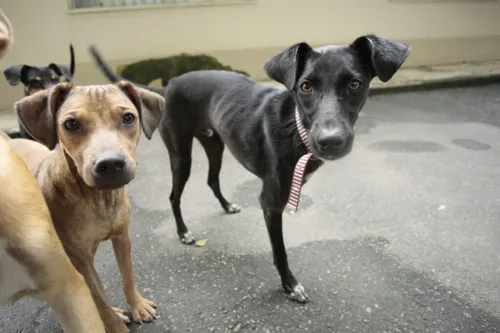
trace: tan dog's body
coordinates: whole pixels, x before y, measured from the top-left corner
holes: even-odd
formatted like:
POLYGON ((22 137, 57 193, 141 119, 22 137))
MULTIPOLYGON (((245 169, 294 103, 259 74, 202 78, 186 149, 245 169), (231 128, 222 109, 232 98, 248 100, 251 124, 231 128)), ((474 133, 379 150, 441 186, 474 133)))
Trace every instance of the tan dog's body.
POLYGON ((65 252, 52 223, 51 216, 36 180, 23 162, 10 147, 3 134, 0 138, 0 200, 0 306, 16 301, 22 297, 27 296, 49 303, 54 309, 56 316, 65 332, 92 333, 96 332, 105 333, 104 327, 85 281, 72 264, 65 252))
MULTIPOLYGON (((0 204, 0 305, 5 305, 16 301, 25 296, 32 297, 51 305, 64 331, 68 333, 104 333, 105 329, 85 280, 77 271, 66 254, 54 227, 48 207, 36 180, 23 161, 10 146, 10 138, 0 131, 0 204)), ((0 8, 0 58, 12 44, 12 26, 0 8)), ((33 154, 27 154, 28 159, 32 159, 33 154)))
POLYGON ((111 240, 122 279, 124 291, 135 321, 149 321, 155 318, 154 304, 141 296, 135 286, 131 256, 131 247, 128 229, 130 214, 130 206, 125 185, 135 177, 135 152, 140 134, 139 120, 129 123, 134 117, 141 120, 146 136, 150 137, 156 126, 163 107, 163 99, 159 96, 123 82, 117 85, 74 87, 67 83, 63 83, 48 91, 39 92, 16 103, 16 109, 21 120, 31 134, 46 145, 23 139, 9 140, 10 145, 25 162, 38 181, 53 218, 56 231, 72 263, 85 278, 106 328, 110 333, 129 332, 125 324, 129 320, 120 309, 110 306, 93 263, 98 246, 104 240, 111 240))

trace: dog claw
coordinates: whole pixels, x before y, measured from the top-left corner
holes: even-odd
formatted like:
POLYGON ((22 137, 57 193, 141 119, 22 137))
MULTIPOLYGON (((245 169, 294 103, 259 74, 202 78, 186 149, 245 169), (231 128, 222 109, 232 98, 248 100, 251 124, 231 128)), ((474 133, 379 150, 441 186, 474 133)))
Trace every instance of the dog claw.
POLYGON ((140 325, 151 322, 156 319, 156 312, 154 308, 154 304, 152 301, 145 299, 141 297, 132 309, 132 316, 134 322, 140 325))
POLYGON ((119 308, 113 307, 113 309, 120 319, 126 324, 130 324, 130 319, 125 313, 125 311, 119 308))
POLYGON ((304 287, 301 284, 297 284, 293 289, 291 292, 287 292, 287 297, 291 300, 295 301, 299 303, 307 303, 309 302, 309 298, 305 291, 304 287))
POLYGON ((225 209, 226 213, 230 214, 234 214, 239 212, 241 211, 241 207, 240 206, 233 203, 230 203, 225 209))
POLYGON ((193 234, 189 231, 185 233, 184 234, 180 239, 183 244, 189 245, 193 245, 195 243, 195 239, 193 234))

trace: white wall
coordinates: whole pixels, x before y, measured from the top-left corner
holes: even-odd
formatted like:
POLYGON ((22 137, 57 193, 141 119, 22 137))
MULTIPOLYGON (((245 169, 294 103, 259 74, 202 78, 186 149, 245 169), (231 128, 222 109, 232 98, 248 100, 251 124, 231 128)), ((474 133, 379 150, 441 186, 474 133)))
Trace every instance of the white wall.
MULTIPOLYGON (((106 59, 116 64, 144 58, 166 56, 182 52, 195 53, 203 52, 213 54, 226 63, 248 71, 257 78, 263 78, 262 65, 265 60, 280 49, 302 40, 314 45, 349 42, 358 36, 367 33, 375 33, 385 37, 414 43, 414 48, 406 66, 449 62, 500 59, 500 2, 475 0, 451 2, 392 0, 259 0, 251 4, 214 5, 210 6, 153 7, 148 9, 77 13, 68 13, 66 0, 0 0, 0 6, 10 18, 15 28, 16 40, 13 50, 1 61, 0 68, 19 63, 38 64, 53 62, 69 63, 69 41, 74 43, 78 63, 75 81, 88 83, 97 81, 106 82, 91 63, 86 48, 89 42, 96 43, 106 59)), ((21 95, 22 89, 9 87, 2 78, 0 82, 0 109, 8 106, 21 95)))

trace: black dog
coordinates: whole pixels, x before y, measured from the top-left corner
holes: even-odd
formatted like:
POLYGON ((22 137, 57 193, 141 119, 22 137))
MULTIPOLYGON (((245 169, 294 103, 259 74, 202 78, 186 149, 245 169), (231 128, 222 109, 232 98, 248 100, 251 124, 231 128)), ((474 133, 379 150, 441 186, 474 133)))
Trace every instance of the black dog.
MULTIPOLYGON (((259 198, 268 230, 273 251, 275 265, 279 272, 285 291, 289 298, 301 302, 307 302, 308 298, 303 288, 290 271, 282 233, 282 213, 294 189, 292 179, 301 186, 305 180, 294 173, 294 167, 302 156, 311 153, 313 158, 305 165, 305 179, 322 165, 324 160, 335 160, 347 155, 351 150, 354 138, 354 125, 367 97, 370 82, 375 76, 385 83, 391 79, 410 53, 411 46, 370 35, 357 38, 350 46, 330 46, 314 49, 305 43, 296 44, 269 60, 264 68, 269 77, 285 85, 287 90, 259 84, 246 76, 232 72, 220 71, 197 71, 184 74, 171 80, 166 88, 148 88, 165 96, 167 110, 162 117, 159 129, 170 156, 173 186, 170 198, 179 236, 183 243, 192 244, 195 240, 184 223, 180 209, 181 194, 190 175, 192 142, 195 136, 205 149, 209 162, 208 184, 227 213, 237 213, 239 208, 225 199, 220 190, 219 179, 223 152, 225 144, 240 163, 263 181, 262 191, 259 198)), ((100 68, 111 81, 115 82, 121 79, 103 61, 94 46, 89 49, 100 68)))
MULTIPOLYGON (((10 85, 15 86, 22 82, 24 89, 24 95, 27 96, 42 90, 47 89, 61 82, 61 78, 68 82, 72 80, 75 72, 75 59, 73 46, 70 43, 70 55, 71 59, 70 68, 64 65, 56 64, 52 63, 47 66, 13 65, 4 70, 4 75, 10 85)), ((36 140, 28 134, 20 122, 18 121, 21 137, 33 140, 36 140)))

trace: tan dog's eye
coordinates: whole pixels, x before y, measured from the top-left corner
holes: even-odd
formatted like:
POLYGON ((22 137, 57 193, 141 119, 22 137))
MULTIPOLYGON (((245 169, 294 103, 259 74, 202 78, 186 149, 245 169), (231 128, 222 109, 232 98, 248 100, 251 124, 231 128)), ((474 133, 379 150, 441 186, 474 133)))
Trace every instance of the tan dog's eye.
POLYGON ((125 124, 129 125, 134 123, 136 119, 135 115, 134 115, 131 113, 126 113, 123 115, 122 122, 125 124))
POLYGON ((80 127, 79 123, 74 119, 67 119, 63 124, 64 128, 68 130, 69 131, 75 131, 79 129, 80 127))
POLYGON ((348 89, 352 91, 356 91, 360 89, 361 87, 361 82, 359 80, 353 79, 349 81, 348 85, 348 89))
POLYGON ((307 82, 303 82, 305 83, 302 83, 300 87, 303 92, 306 93, 310 93, 314 90, 313 89, 309 83, 307 82))

